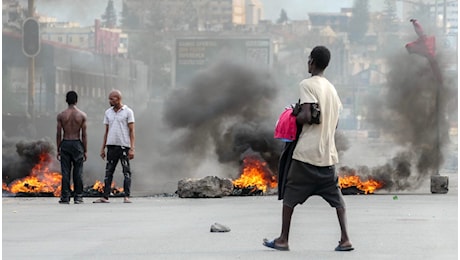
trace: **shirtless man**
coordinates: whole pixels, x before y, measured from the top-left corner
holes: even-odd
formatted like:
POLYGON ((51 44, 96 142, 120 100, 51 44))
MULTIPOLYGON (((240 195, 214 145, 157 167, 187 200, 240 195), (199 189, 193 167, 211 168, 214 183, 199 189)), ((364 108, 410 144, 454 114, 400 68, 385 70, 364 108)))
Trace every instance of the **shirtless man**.
POLYGON ((83 181, 82 179, 83 163, 87 158, 87 144, 86 123, 87 115, 77 107, 78 94, 74 91, 69 91, 66 95, 66 101, 68 104, 68 108, 57 115, 57 132, 56 136, 57 150, 57 159, 61 162, 62 182, 61 199, 60 197, 59 203, 64 204, 69 204, 71 194, 70 187, 70 178, 72 166, 73 167, 74 201, 75 204, 83 203, 83 181))

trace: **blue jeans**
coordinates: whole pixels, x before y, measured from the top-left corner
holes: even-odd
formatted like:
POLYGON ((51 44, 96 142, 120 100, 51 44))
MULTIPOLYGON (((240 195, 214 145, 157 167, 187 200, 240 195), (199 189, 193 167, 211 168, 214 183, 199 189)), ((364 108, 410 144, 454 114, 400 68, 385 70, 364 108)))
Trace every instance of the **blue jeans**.
POLYGON ((125 196, 128 197, 130 196, 131 174, 130 166, 128 157, 129 147, 125 147, 112 145, 107 145, 107 160, 105 172, 104 185, 104 192, 103 196, 108 199, 110 194, 113 177, 114 172, 119 161, 121 162, 123 175, 124 175, 124 182, 123 187, 125 196))
POLYGON ((74 191, 74 200, 81 200, 83 195, 83 182, 82 178, 84 155, 84 148, 82 142, 79 140, 63 140, 60 146, 61 156, 61 172, 62 176, 61 191, 61 201, 69 201, 71 196, 70 184, 71 172, 73 177, 74 191))

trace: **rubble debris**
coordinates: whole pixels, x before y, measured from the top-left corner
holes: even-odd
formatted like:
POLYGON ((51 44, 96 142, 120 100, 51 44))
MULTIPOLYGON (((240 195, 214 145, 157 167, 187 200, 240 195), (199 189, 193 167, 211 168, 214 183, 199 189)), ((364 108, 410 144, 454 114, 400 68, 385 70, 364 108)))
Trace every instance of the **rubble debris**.
POLYGON ((217 223, 213 223, 215 224, 211 225, 210 232, 229 232, 231 229, 228 227, 224 225, 217 223))
POLYGON ((193 179, 189 178, 187 179, 183 179, 178 182, 178 188, 176 192, 180 198, 219 198, 230 195, 233 190, 233 184, 231 180, 226 178, 220 178, 216 176, 207 176, 201 179, 193 179))

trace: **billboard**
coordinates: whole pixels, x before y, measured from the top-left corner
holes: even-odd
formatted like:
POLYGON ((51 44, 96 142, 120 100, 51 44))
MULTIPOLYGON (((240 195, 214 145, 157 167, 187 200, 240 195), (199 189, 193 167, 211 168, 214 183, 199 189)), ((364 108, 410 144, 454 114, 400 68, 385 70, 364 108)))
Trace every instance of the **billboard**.
POLYGON ((269 68, 273 62, 271 38, 267 37, 259 37, 257 38, 177 38, 175 45, 174 69, 172 86, 183 86, 198 72, 217 62, 222 61, 227 59, 236 62, 241 62, 245 64, 253 64, 259 68, 269 68))

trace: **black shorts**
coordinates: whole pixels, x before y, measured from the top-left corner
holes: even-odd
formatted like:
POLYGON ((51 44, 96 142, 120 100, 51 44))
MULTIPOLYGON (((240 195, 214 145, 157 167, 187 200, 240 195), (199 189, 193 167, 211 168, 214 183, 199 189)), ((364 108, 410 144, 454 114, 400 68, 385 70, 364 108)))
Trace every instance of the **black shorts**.
POLYGON ((293 159, 287 177, 283 200, 283 204, 292 208, 299 204, 303 204, 311 195, 319 195, 331 205, 331 207, 340 208, 345 208, 345 203, 341 191, 338 185, 338 178, 335 170, 335 166, 330 166, 322 167, 316 166, 293 159))

